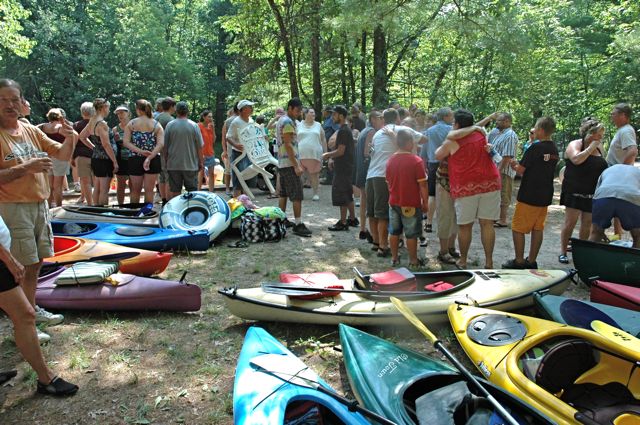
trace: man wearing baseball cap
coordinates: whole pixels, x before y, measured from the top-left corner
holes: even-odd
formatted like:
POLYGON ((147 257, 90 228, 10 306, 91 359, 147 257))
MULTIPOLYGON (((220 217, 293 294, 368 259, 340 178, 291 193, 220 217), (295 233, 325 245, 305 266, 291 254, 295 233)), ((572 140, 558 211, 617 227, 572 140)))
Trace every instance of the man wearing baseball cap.
MULTIPOLYGON (((230 163, 233 163, 242 153, 244 147, 240 141, 239 135, 249 124, 253 123, 252 115, 254 102, 245 99, 238 102, 237 107, 239 114, 231 122, 228 127, 226 136, 227 142, 231 145, 232 149, 230 163)), ((238 197, 243 192, 239 180, 234 173, 232 177, 233 183, 233 191, 234 197, 238 197)), ((247 156, 245 156, 237 165, 238 170, 242 171, 251 164, 247 156)))

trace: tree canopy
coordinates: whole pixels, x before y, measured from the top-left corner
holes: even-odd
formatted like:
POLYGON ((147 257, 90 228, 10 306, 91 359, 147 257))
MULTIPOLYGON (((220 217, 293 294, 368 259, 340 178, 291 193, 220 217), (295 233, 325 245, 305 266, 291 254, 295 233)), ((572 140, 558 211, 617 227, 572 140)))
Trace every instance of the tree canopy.
POLYGON ((218 129, 229 105, 243 97, 258 101, 256 111, 271 114, 293 96, 299 96, 305 104, 319 108, 327 104, 360 102, 365 108, 386 107, 391 100, 407 106, 413 103, 430 112, 442 106, 465 107, 480 116, 500 109, 512 112, 517 129, 528 128, 541 114, 555 117, 561 130, 574 135, 582 117, 592 115, 606 119, 613 104, 624 101, 640 106, 640 3, 635 0, 324 0, 160 0, 152 2, 129 0, 72 1, 0 0, 0 64, 3 76, 20 81, 37 117, 53 106, 63 107, 71 117, 78 117, 80 102, 102 96, 114 104, 169 95, 190 102, 195 113, 207 107, 216 111, 218 129))

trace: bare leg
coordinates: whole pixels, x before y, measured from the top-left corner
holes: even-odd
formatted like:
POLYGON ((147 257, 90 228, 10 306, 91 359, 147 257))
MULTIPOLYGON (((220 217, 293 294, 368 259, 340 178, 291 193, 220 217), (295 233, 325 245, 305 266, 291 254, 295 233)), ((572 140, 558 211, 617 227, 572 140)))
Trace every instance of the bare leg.
POLYGON ((604 240, 605 236, 604 229, 593 223, 592 222, 590 233, 589 240, 595 242, 601 242, 604 240))
POLYGON ((53 199, 53 203, 57 206, 61 206, 63 199, 63 179, 66 179, 66 176, 53 176, 53 185, 52 189, 53 199))
MULTIPOLYGON (((578 219, 580 215, 580 211, 576 209, 567 207, 565 210, 565 217, 563 226, 561 230, 560 238, 560 242, 561 248, 560 252, 563 256, 567 254, 567 248, 569 240, 572 234, 578 219)), ((582 229, 582 223, 581 226, 582 229)))
MULTIPOLYGON (((54 191, 52 190, 50 190, 50 194, 47 200, 50 208, 53 206, 54 202, 54 191)), ((54 178, 53 174, 49 174, 49 187, 52 188, 54 187, 54 178)))
POLYGON ((479 219, 481 234, 481 241, 484 249, 485 255, 485 268, 489 269, 493 269, 493 254, 495 243, 495 229, 493 226, 493 220, 479 219))
POLYGON ((86 201, 88 205, 93 205, 92 192, 92 186, 91 177, 80 177, 81 196, 86 201))
POLYGON ((286 213, 287 201, 288 198, 286 197, 280 197, 279 200, 279 207, 282 211, 286 213))
POLYGON ((392 259, 393 261, 397 261, 398 259, 399 243, 399 235, 389 235, 389 243, 391 251, 392 259))
POLYGON ((582 212, 581 214, 580 223, 579 238, 583 240, 587 240, 589 236, 591 226, 592 218, 592 214, 587 212, 582 212))
POLYGON ((302 201, 293 201, 293 208, 294 218, 297 219, 301 218, 302 201))
POLYGON ((353 207, 353 202, 349 205, 351 206, 340 206, 340 219, 341 223, 346 224, 347 214, 353 207))
POLYGON ((223 179, 225 186, 225 190, 228 194, 230 191, 230 189, 231 175, 225 173, 223 179))
POLYGON ((215 189, 215 167, 210 167, 208 171, 208 186, 209 192, 214 193, 215 189))
POLYGON ((143 185, 144 176, 130 176, 130 194, 129 198, 131 203, 139 203, 142 189, 143 185))
POLYGON ((541 246, 543 241, 543 237, 544 233, 543 230, 532 230, 531 237, 530 249, 528 258, 531 263, 535 262, 541 246))
POLYGON ((378 242, 381 249, 385 249, 388 248, 388 220, 378 219, 377 227, 378 237, 378 242))
MULTIPOLYGON (((157 180, 158 174, 145 174, 143 177, 144 195, 144 199, 145 203, 153 203, 154 196, 154 192, 157 180)), ((160 187, 161 189, 163 185, 161 183, 160 187)), ((165 191, 165 195, 169 192, 165 191)), ((164 196, 163 199, 167 199, 164 196)))
POLYGON ((367 201, 366 192, 363 187, 362 189, 361 187, 361 201, 359 209, 360 225, 360 231, 364 232, 365 231, 367 230, 366 225, 366 205, 367 201))
POLYGON ((378 225, 378 219, 373 217, 368 217, 369 223, 369 227, 372 238, 374 244, 379 244, 378 225))
POLYGON ((636 228, 629 231, 633 239, 633 247, 636 248, 640 248, 640 228, 636 228))
POLYGON ((472 234, 473 222, 468 224, 459 224, 458 239, 460 248, 461 256, 458 265, 462 267, 466 267, 468 258, 468 254, 472 238, 472 234))
POLYGON ((309 176, 310 183, 312 188, 313 192, 314 195, 318 195, 319 191, 319 173, 310 173, 309 176))
POLYGON ((616 217, 614 217, 613 222, 614 228, 614 232, 617 236, 618 235, 622 236, 623 232, 623 231, 620 220, 616 217))
POLYGON ((40 347, 36 333, 35 318, 35 312, 34 308, 27 299, 21 287, 17 287, 11 290, 0 293, 0 308, 6 312, 13 324, 16 345, 23 357, 31 366, 37 374, 40 382, 46 383, 51 381, 55 375, 47 366, 40 347))
POLYGON ((428 224, 432 224, 433 218, 436 211, 436 197, 434 196, 429 196, 428 201, 427 223, 428 224))
POLYGON ((98 191, 97 201, 97 205, 108 205, 109 201, 109 189, 111 178, 107 177, 102 178, 98 178, 97 193, 98 191))
POLYGON ((355 211, 355 205, 353 201, 352 201, 347 205, 346 209, 347 207, 349 214, 349 218, 354 219, 356 218, 355 211))
POLYGON ((417 239, 416 238, 412 238, 412 239, 407 238, 406 241, 410 264, 417 265, 418 263, 417 243, 417 239))
POLYGON ((500 214, 499 223, 505 225, 507 225, 507 214, 509 206, 510 205, 501 205, 500 208, 500 214))
POLYGON ((455 243, 457 239, 457 233, 453 233, 448 240, 448 250, 455 249, 455 243))
POLYGON ((125 198, 125 192, 127 181, 128 176, 121 175, 117 175, 116 177, 117 183, 117 201, 119 205, 120 205, 124 204, 125 198))
POLYGON ((524 257, 525 237, 524 233, 517 232, 512 230, 512 235, 514 246, 515 254, 515 258, 516 262, 521 264, 524 263, 524 257))

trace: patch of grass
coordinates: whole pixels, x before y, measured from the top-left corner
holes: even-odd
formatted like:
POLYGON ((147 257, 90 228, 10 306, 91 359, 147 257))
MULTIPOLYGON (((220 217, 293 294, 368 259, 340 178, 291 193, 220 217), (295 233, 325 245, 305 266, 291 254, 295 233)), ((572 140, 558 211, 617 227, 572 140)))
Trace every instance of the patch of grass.
POLYGON ((76 351, 71 354, 69 364, 69 369, 87 369, 90 365, 90 361, 89 357, 86 352, 84 345, 76 351))
POLYGON ((109 355, 109 363, 117 363, 124 364, 128 366, 135 363, 139 363, 139 356, 133 355, 131 351, 127 349, 120 351, 109 355))
POLYGON ((23 382, 25 382, 29 387, 33 387, 36 385, 38 378, 37 374, 33 369, 29 367, 25 372, 24 376, 23 377, 23 382))
MULTIPOLYGON (((135 411, 135 416, 131 417, 125 414, 123 419, 126 423, 131 424, 136 424, 141 425, 150 424, 151 422, 147 417, 148 413, 151 408, 152 407, 143 400, 138 400, 135 411)), ((129 409, 127 407, 126 411, 127 413, 129 409)))

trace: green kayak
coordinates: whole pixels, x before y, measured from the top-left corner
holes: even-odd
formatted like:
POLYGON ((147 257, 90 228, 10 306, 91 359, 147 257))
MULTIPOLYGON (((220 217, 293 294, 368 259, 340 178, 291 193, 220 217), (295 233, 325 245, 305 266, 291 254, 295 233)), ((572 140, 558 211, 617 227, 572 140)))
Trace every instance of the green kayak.
MULTIPOLYGON (((344 360, 350 384, 356 398, 362 405, 398 424, 410 424, 449 425, 453 423, 480 423, 491 424, 504 422, 493 409, 486 399, 478 396, 478 392, 471 384, 467 385, 462 376, 448 365, 438 360, 426 357, 398 346, 390 342, 340 323, 340 336, 344 360)), ((536 410, 503 390, 484 380, 480 380, 490 393, 518 419, 521 424, 550 424, 554 422, 536 410)))
POLYGON ((640 312, 593 302, 574 300, 566 297, 543 293, 534 293, 534 302, 537 309, 544 318, 560 323, 564 323, 573 326, 582 327, 591 330, 590 323, 594 320, 598 320, 603 321, 619 328, 630 334, 640 337, 640 312))
POLYGON ((580 278, 587 286, 595 278, 602 280, 636 287, 640 287, 640 249, 613 244, 609 244, 594 242, 572 238, 572 257, 580 278))

